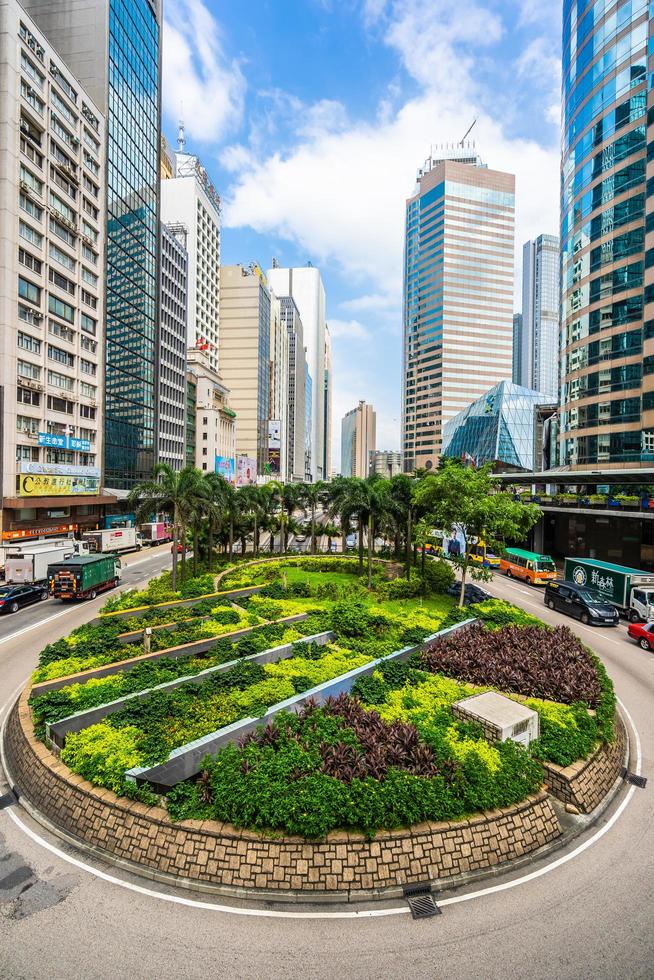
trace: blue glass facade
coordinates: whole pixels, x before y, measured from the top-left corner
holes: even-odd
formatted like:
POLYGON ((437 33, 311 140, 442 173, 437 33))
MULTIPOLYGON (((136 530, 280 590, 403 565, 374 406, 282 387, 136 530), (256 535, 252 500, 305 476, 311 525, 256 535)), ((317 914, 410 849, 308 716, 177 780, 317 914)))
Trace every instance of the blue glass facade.
POLYGON ((442 456, 470 460, 478 466, 491 462, 507 468, 522 470, 533 470, 536 427, 536 408, 551 401, 545 395, 509 382, 501 382, 448 422, 444 428, 442 456))
POLYGON ((651 26, 647 0, 563 0, 563 119, 561 185, 561 258, 562 290, 560 464, 573 466, 650 465, 654 455, 654 413, 647 411, 649 382, 648 355, 654 355, 654 344, 648 344, 654 302, 649 306, 652 289, 648 246, 652 185, 647 179, 647 163, 654 155, 648 148, 648 90, 651 86, 651 66, 648 80, 648 41, 651 26))
POLYGON ((109 0, 107 148, 108 186, 105 423, 105 484, 111 488, 126 489, 150 475, 155 459, 156 433, 156 370, 158 267, 158 237, 160 28, 150 0, 109 0))

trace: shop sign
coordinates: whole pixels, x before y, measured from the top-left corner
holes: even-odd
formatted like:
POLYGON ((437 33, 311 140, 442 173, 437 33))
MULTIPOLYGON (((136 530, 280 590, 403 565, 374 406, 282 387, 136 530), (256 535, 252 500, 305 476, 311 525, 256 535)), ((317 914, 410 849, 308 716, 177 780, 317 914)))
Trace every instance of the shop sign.
POLYGON ((67 435, 61 435, 38 432, 38 442, 39 446, 73 450, 75 451, 90 452, 91 448, 91 444, 89 440, 85 440, 67 435))
POLYGON ((21 474, 18 478, 18 494, 23 497, 76 496, 97 494, 99 489, 99 479, 95 477, 67 475, 44 475, 21 474))
POLYGON ((71 476, 75 476, 100 478, 100 468, 93 466, 82 466, 70 464, 60 464, 33 462, 27 462, 23 461, 20 465, 21 474, 71 476))

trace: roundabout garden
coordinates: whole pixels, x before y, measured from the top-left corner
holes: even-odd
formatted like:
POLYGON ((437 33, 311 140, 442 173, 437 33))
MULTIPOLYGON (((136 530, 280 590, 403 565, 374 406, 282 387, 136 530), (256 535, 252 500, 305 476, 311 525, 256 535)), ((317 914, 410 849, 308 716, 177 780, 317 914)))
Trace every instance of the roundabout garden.
POLYGON ((45 647, 30 684, 11 713, 4 742, 10 771, 22 794, 48 822, 76 840, 166 880, 171 877, 208 888, 360 895, 481 871, 532 852, 562 836, 562 813, 591 812, 613 787, 624 761, 625 737, 611 683, 600 661, 567 627, 552 628, 506 602, 490 599, 461 610, 446 593, 453 574, 446 564, 430 561, 426 575, 407 581, 391 563, 375 562, 370 590, 357 575, 356 559, 282 557, 236 565, 215 578, 202 576, 185 583, 185 594, 172 593, 165 574, 140 593, 112 597, 96 621, 45 647), (533 735, 499 738, 479 707, 489 691, 503 709, 530 720, 533 735))

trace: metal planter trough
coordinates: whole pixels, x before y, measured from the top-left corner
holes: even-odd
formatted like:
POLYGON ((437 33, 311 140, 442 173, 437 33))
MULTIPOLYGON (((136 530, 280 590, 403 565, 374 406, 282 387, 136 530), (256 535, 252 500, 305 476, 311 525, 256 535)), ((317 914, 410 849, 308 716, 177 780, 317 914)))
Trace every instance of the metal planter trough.
POLYGON ((178 783, 194 777, 201 771, 202 761, 208 755, 214 754, 226 744, 237 741, 263 724, 268 724, 281 710, 298 712, 310 698, 321 704, 328 698, 350 692, 357 680, 374 672, 381 663, 392 661, 405 661, 435 640, 472 624, 476 620, 471 618, 463 622, 431 635, 419 644, 407 647, 354 669, 336 678, 270 707, 261 717, 243 719, 172 751, 166 761, 151 767, 136 767, 126 772, 126 778, 140 785, 146 784, 156 792, 164 794, 178 783))
MULTIPOLYGON (((226 639, 231 642, 235 642, 268 624, 260 624, 255 626, 229 633, 207 638, 183 645, 162 650, 123 661, 119 661, 76 674, 71 675, 51 681, 34 684, 32 688, 32 694, 36 695, 56 690, 74 683, 84 683, 89 680, 106 676, 110 674, 129 671, 141 663, 162 658, 173 659, 205 653, 214 645, 221 640, 226 639)), ((276 621, 276 624, 291 625, 309 618, 307 613, 302 613, 276 621)))
POLYGON ((144 617, 150 610, 166 608, 168 609, 189 607, 209 599, 232 598, 242 598, 259 592, 266 586, 260 585, 209 594, 188 599, 172 600, 168 602, 147 606, 138 607, 131 609, 101 614, 91 621, 92 626, 115 622, 134 617, 139 618, 144 617))
POLYGON ((89 727, 121 709, 129 702, 146 698, 154 691, 169 691, 186 684, 199 685, 213 675, 222 673, 242 662, 253 662, 261 665, 289 658, 292 654, 294 645, 313 643, 324 645, 334 639, 334 632, 327 631, 242 658, 236 659, 204 670, 196 674, 184 676, 126 696, 103 705, 73 714, 56 722, 46 724, 46 734, 53 744, 60 749, 64 746, 66 737, 70 732, 77 732, 89 727))

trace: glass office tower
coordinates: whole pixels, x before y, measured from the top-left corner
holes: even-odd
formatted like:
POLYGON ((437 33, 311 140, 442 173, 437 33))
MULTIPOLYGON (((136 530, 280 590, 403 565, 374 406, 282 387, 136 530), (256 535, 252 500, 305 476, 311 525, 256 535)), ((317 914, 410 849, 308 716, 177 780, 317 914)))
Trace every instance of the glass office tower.
POLYGON ((107 116, 107 217, 105 427, 104 485, 113 489, 128 489, 140 480, 149 477, 156 457, 156 348, 157 340, 160 92, 160 1, 152 0, 25 0, 26 7, 107 116))
POLYGON ((647 1, 611 2, 607 0, 563 0, 563 90, 561 193, 561 428, 559 440, 560 463, 581 469, 598 465, 604 468, 651 465, 654 455, 654 254, 647 246, 654 245, 653 181, 647 179, 647 47, 650 28, 647 1))

